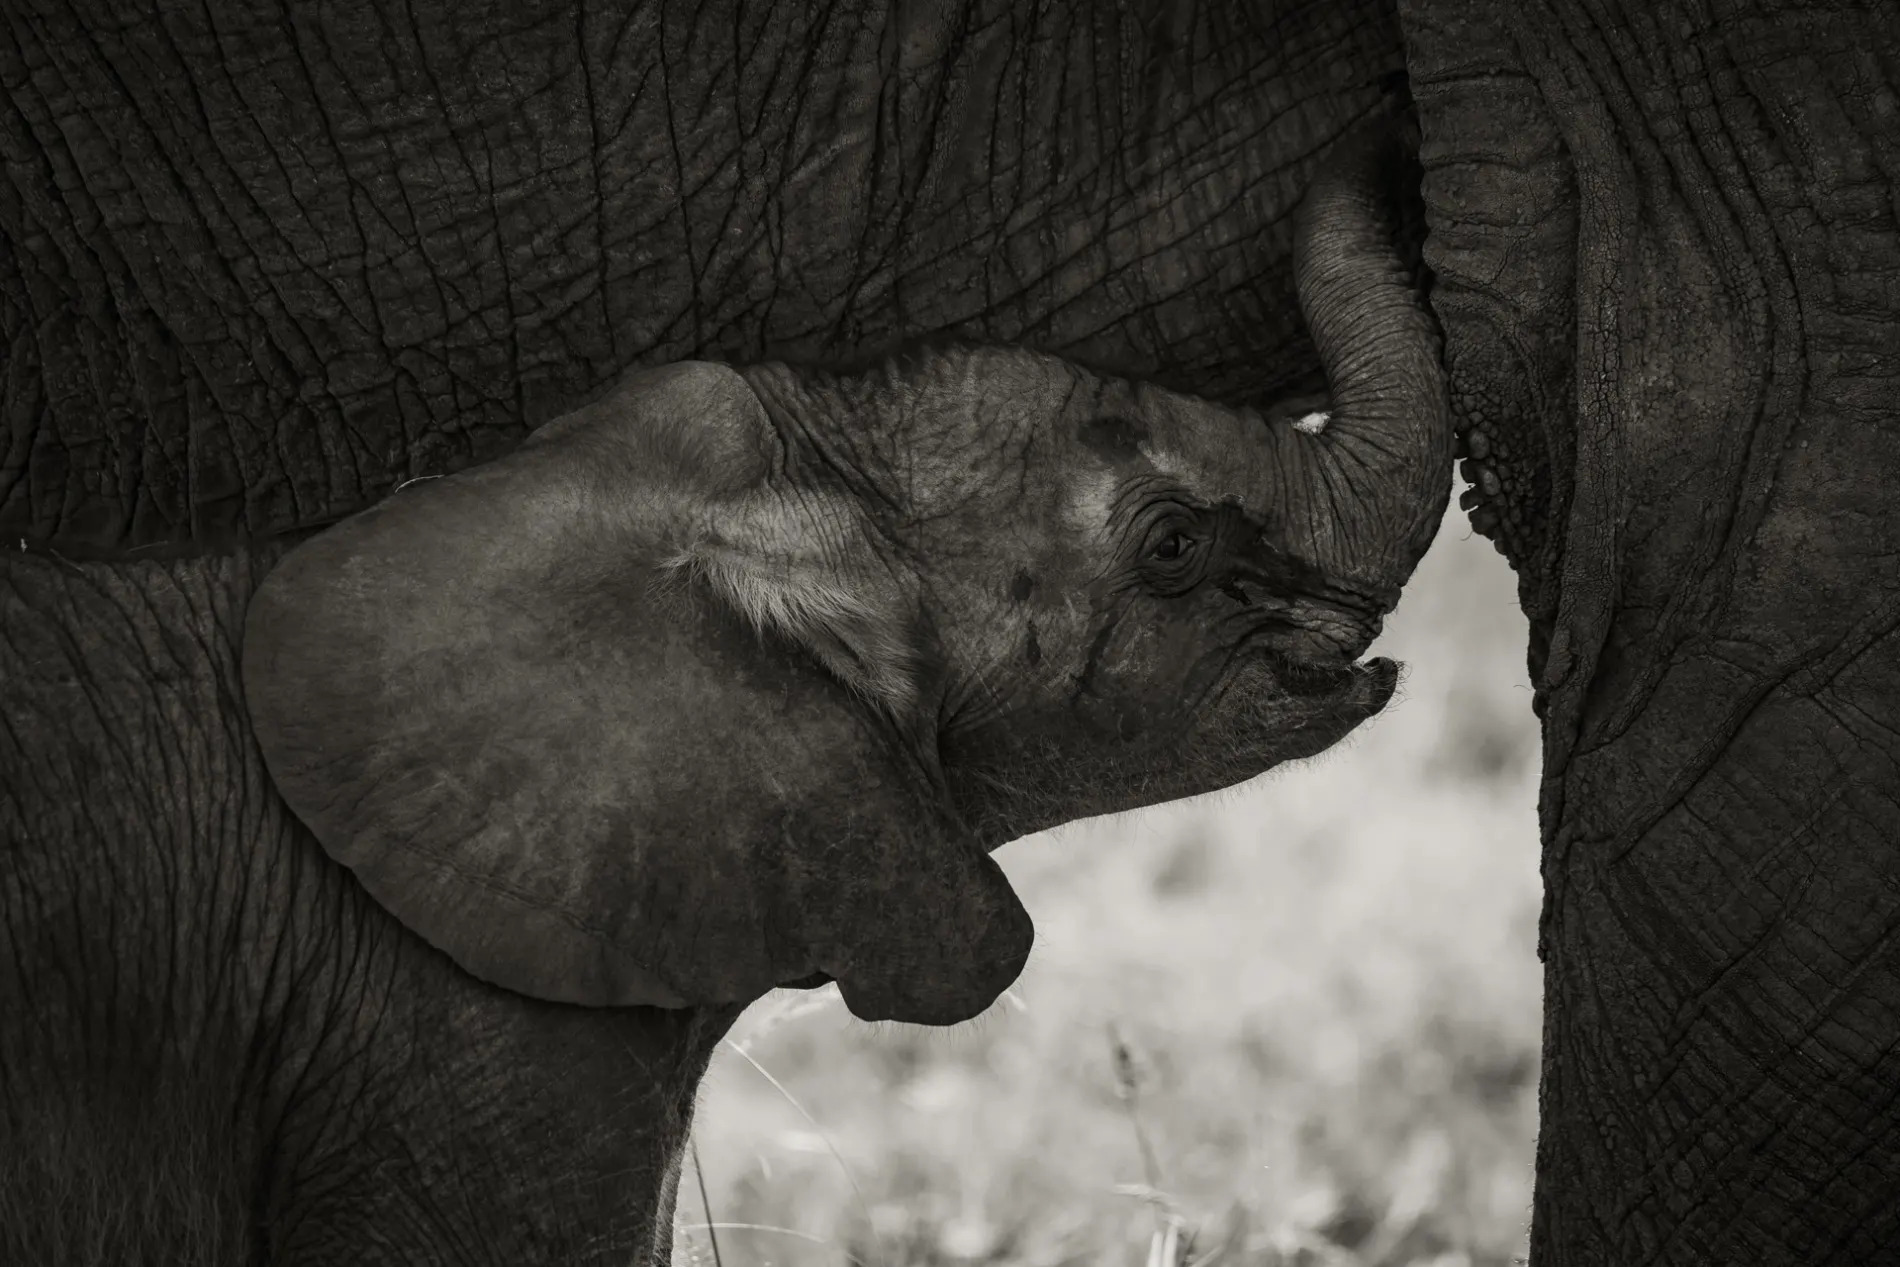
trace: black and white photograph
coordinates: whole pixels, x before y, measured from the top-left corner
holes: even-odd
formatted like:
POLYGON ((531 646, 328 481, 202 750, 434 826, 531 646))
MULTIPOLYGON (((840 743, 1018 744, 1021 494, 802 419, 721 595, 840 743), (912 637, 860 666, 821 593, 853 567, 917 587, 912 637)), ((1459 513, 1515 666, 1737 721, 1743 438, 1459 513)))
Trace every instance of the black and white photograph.
POLYGON ((0 0, 0 1267, 1900 1267, 1900 0, 0 0))

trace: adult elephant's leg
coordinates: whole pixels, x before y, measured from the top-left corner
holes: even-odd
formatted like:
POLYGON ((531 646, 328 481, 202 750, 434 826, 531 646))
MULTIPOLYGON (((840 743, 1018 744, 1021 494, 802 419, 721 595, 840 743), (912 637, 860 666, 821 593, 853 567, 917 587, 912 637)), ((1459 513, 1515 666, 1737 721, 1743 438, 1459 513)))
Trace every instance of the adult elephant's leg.
POLYGON ((28 536, 67 550, 312 524, 359 507, 402 481, 497 456, 631 367, 695 356, 734 360, 867 354, 936 330, 1039 347, 1217 396, 1262 395, 1316 366, 1298 322, 1290 270, 1291 212, 1326 143, 1388 99, 1404 66, 1392 0, 1170 6, 1069 0, 847 0, 819 5, 743 0, 666 0, 630 5, 432 0, 177 6, 128 22, 88 0, 34 0, 0 32, 0 540, 28 536))
POLYGON ((1520 568, 1545 739, 1544 844, 1547 1021, 1533 1259, 1557 1264, 1874 1262, 1900 1244, 1900 545, 1892 498, 1900 455, 1900 18, 1881 5, 1546 0, 1406 1, 1400 8, 1424 134, 1425 190, 1454 393, 1480 486, 1473 518, 1520 568))

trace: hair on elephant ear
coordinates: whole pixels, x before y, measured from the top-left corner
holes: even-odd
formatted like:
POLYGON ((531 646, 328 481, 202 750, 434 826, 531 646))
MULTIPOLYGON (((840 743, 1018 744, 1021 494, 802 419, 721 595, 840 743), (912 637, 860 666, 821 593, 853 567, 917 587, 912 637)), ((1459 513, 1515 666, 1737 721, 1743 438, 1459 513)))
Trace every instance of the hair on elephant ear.
POLYGON ((681 547, 662 566, 688 572, 711 587, 762 632, 776 632, 811 652, 846 684, 896 717, 906 716, 917 695, 915 644, 909 637, 908 596, 900 593, 888 573, 863 565, 869 555, 835 544, 855 540, 862 529, 847 505, 831 500, 822 509, 793 494, 763 497, 681 547))
POLYGON ((858 1016, 949 1023, 982 1011, 1018 974, 1033 938, 1029 920, 994 861, 949 817, 941 784, 915 761, 899 731, 914 684, 911 599, 869 553, 846 503, 773 487, 777 440, 747 382, 727 366, 688 362, 631 376, 594 404, 545 427, 502 460, 408 488, 295 548, 261 585, 249 611, 243 660, 247 705, 274 782, 315 836, 400 921, 479 977, 528 995, 574 1003, 681 1005, 745 1002, 774 986, 828 973, 858 1016))

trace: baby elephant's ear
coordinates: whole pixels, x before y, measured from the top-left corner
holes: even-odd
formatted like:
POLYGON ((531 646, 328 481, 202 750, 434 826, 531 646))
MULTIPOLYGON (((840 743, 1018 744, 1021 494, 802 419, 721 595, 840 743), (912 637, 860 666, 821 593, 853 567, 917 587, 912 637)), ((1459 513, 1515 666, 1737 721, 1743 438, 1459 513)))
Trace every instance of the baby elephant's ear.
POLYGON ((295 548, 265 579, 248 612, 243 669, 247 708, 272 777, 290 807, 396 918, 479 977, 528 995, 589 1005, 744 1003, 776 985, 830 973, 858 1014, 948 1023, 981 1011, 1018 973, 1032 935, 1027 917, 995 863, 948 819, 891 712, 907 683, 892 647, 908 624, 894 591, 859 585, 840 508, 781 496, 768 484, 775 444, 757 397, 733 369, 690 362, 634 376, 590 408, 551 424, 502 461, 412 486, 295 548), (778 622, 762 632, 732 598, 738 592, 778 622), (814 586, 827 602, 795 600, 814 586))

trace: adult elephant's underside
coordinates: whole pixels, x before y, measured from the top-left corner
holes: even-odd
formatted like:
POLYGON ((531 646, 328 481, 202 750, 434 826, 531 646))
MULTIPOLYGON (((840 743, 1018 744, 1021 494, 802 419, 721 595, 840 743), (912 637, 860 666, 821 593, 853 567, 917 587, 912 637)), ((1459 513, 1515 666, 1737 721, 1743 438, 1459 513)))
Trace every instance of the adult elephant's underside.
POLYGON ((1519 566, 1545 732, 1544 845, 1547 1017, 1534 1255, 1536 1263, 1872 1263, 1900 1254, 1900 512, 1900 15, 1890 5, 1483 0, 1451 5, 1407 1, 1400 9, 1425 138, 1426 194, 1454 394, 1484 502, 1473 514, 1519 566))
POLYGON ((685 358, 853 357, 927 331, 1017 341, 1227 398, 1259 395, 1315 368, 1292 298, 1290 212, 1321 149, 1403 78, 1395 15, 1385 1, 1216 7, 956 0, 939 3, 385 3, 135 6, 53 1, 18 6, 0 33, 0 340, 6 367, 0 402, 0 533, 72 548, 215 536, 325 520, 375 498, 402 480, 496 456, 633 365, 685 358))

